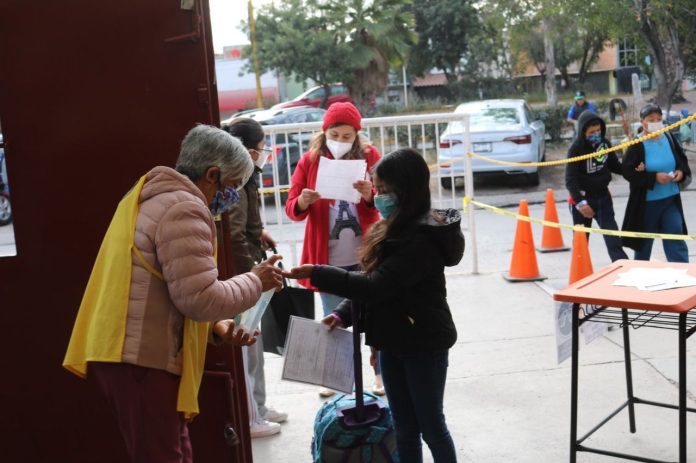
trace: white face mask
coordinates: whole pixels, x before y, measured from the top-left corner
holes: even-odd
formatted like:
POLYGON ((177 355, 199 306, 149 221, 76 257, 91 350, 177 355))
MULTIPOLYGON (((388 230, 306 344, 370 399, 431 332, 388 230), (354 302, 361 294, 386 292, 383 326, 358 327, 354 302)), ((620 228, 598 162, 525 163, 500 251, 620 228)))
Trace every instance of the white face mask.
POLYGON ((335 159, 339 159, 343 157, 347 153, 352 149, 353 143, 348 143, 327 139, 326 144, 331 153, 335 159))
POLYGON ((255 166, 260 169, 263 169, 264 165, 265 165, 269 155, 267 151, 263 150, 257 150, 258 156, 258 157, 254 162, 255 166))
POLYGON ((650 133, 656 132, 664 127, 663 123, 661 121, 659 122, 648 122, 647 125, 647 131, 650 133))

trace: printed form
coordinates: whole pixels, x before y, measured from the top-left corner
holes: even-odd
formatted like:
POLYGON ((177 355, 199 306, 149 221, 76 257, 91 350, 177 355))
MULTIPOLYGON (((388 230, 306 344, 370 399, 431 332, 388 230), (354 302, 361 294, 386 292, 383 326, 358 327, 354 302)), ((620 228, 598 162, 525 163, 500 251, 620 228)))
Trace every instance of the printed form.
POLYGON ((326 326, 317 321, 299 317, 292 316, 288 330, 285 352, 282 379, 318 385, 348 393, 352 393, 354 380, 353 350, 352 332, 339 328, 329 332, 326 326))
POLYGON ((365 160, 335 160, 322 156, 320 158, 315 189, 321 196, 324 199, 344 200, 352 203, 358 203, 360 200, 360 193, 353 187, 353 183, 359 180, 364 180, 367 168, 367 164, 365 160))

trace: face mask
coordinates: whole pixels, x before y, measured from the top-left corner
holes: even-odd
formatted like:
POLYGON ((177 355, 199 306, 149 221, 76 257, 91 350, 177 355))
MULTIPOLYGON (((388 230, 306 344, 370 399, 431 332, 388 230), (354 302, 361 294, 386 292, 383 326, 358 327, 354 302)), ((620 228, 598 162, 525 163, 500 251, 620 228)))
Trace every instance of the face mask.
POLYGON ((268 151, 264 149, 260 149, 262 150, 254 150, 258 153, 258 157, 254 162, 255 166, 259 169, 263 169, 264 165, 265 165, 268 158, 268 151))
POLYGON ((341 158, 352 149, 353 143, 349 143, 341 142, 333 140, 328 140, 327 138, 326 144, 329 150, 336 160, 341 158))
POLYGON ((662 122, 658 122, 648 122, 647 125, 647 131, 650 133, 656 132, 664 127, 662 122))
POLYGON ((211 213, 215 216, 229 211, 235 203, 237 203, 240 199, 239 193, 235 188, 225 186, 223 191, 217 190, 209 206, 211 213))
POLYGON ((586 135, 586 140, 591 144, 594 146, 598 145, 602 140, 602 137, 601 132, 597 132, 587 136, 586 135))
POLYGON ((391 194, 384 194, 380 195, 374 195, 374 204, 377 209, 380 213, 384 219, 388 219, 398 207, 398 200, 396 196, 391 194))

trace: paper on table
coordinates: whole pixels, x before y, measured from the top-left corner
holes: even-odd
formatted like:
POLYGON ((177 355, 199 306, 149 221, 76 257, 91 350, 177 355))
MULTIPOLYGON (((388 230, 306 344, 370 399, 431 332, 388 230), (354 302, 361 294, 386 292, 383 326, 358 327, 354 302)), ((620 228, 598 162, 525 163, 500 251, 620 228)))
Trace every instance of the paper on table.
POLYGON ((649 268, 633 268, 628 271, 618 274, 616 280, 611 284, 617 286, 625 286, 634 287, 644 291, 653 291, 692 286, 696 286, 696 278, 687 274, 687 269, 665 268, 659 268, 655 269, 649 268))
POLYGON ((349 393, 353 392, 354 374, 352 336, 350 331, 339 328, 329 332, 326 326, 316 321, 300 317, 292 316, 288 330, 285 349, 282 379, 314 384, 349 393))
POLYGON ((335 160, 322 156, 320 158, 315 189, 324 199, 342 200, 354 203, 360 202, 360 193, 352 186, 356 181, 365 179, 367 165, 365 160, 335 160))
POLYGON ((238 326, 242 326, 248 331, 254 331, 259 325, 264 313, 267 308, 275 290, 275 288, 262 293, 259 299, 254 306, 235 317, 235 324, 238 326))

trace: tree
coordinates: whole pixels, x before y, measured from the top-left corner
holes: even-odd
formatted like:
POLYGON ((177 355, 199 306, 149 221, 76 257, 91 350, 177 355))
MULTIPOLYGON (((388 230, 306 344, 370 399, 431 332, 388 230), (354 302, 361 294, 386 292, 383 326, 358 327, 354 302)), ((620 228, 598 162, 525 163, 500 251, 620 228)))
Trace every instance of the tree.
POLYGON ((696 3, 692 0, 631 0, 631 7, 636 15, 636 22, 638 31, 652 57, 657 88, 656 103, 667 108, 674 101, 684 101, 681 92, 681 83, 685 76, 694 48, 693 42, 696 37, 696 3))
MULTIPOLYGON (((348 88, 352 98, 364 114, 369 110, 370 102, 376 93, 381 92, 387 85, 389 67, 403 62, 415 36, 411 29, 414 19, 407 9, 411 0, 287 0, 260 10, 257 20, 257 51, 261 69, 266 70, 275 70, 288 75, 295 74, 297 81, 312 80, 326 87, 333 82, 343 82, 348 88)), ((251 52, 248 46, 244 53, 251 52)))
POLYGON ((461 70, 462 58, 469 49, 468 45, 470 38, 480 30, 480 24, 478 12, 470 0, 432 0, 415 2, 412 6, 419 40, 412 50, 409 64, 412 72, 417 75, 423 75, 434 67, 443 71, 448 81, 456 80, 461 70))

